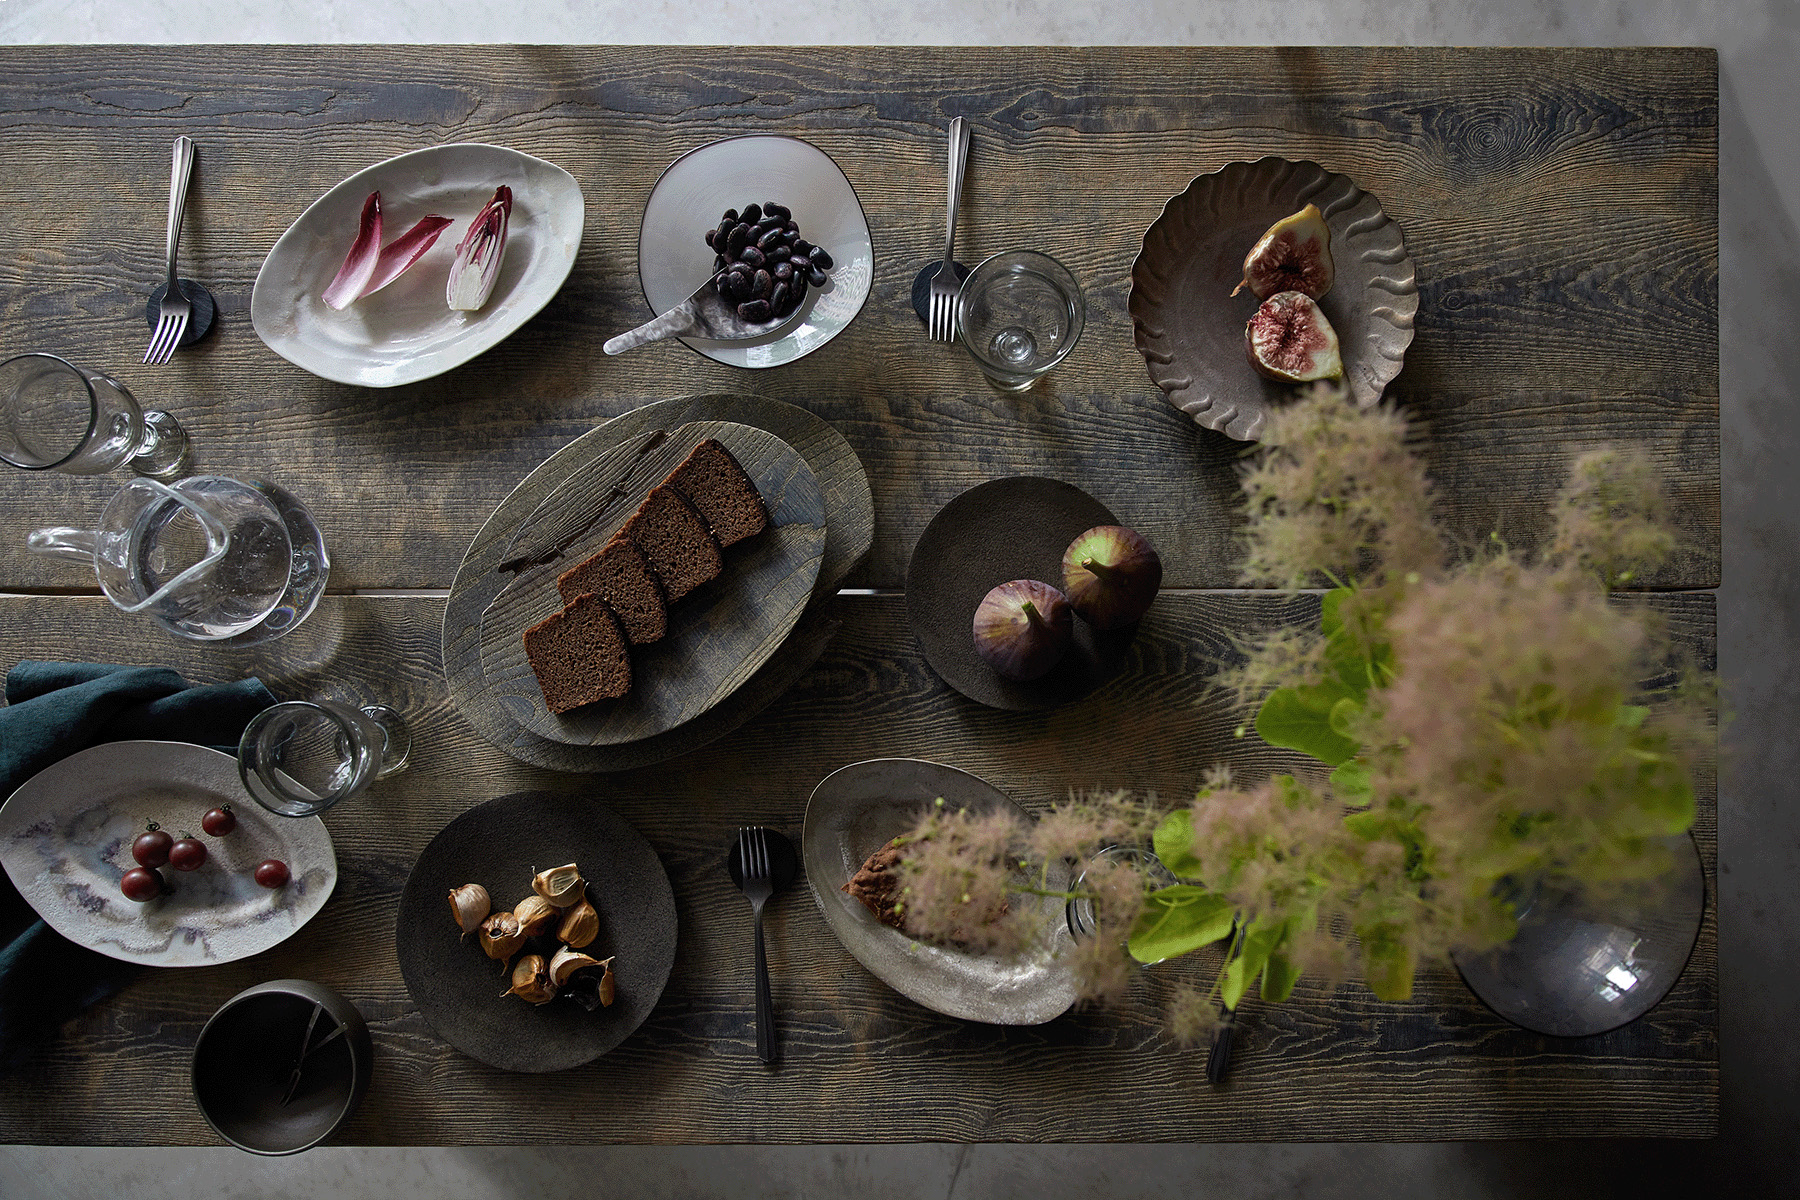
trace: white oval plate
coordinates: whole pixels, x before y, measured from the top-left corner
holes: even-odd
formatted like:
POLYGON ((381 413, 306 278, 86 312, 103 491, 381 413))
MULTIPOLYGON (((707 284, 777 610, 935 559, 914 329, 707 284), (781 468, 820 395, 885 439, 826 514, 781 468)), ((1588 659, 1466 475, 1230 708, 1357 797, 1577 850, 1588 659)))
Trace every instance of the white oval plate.
POLYGON ((648 199, 640 231, 639 272, 646 299, 658 317, 683 301, 711 276, 714 253, 704 242, 706 229, 717 227, 725 210, 772 199, 791 208, 804 239, 826 248, 834 262, 826 288, 810 289, 797 322, 763 338, 729 341, 683 337, 682 342, 714 361, 742 367, 767 368, 796 360, 826 344, 851 323, 864 306, 873 284, 873 246, 865 215, 851 183, 829 155, 801 139, 776 135, 743 135, 704 145, 675 160, 662 174, 648 199))
POLYGON ((271 350, 311 373, 338 383, 389 388, 430 378, 469 361, 511 335, 550 301, 565 282, 577 255, 585 219, 584 199, 572 175, 549 162, 500 146, 463 142, 410 152, 366 168, 335 186, 303 212, 269 251, 255 283, 251 304, 252 327, 271 350), (430 213, 453 218, 429 251, 394 283, 335 312, 320 297, 344 262, 369 192, 382 193, 383 243, 390 242, 430 213), (448 309, 444 295, 454 251, 472 221, 502 183, 514 191, 505 255, 494 291, 482 309, 471 313, 448 309))
POLYGON ((337 863, 329 834, 319 818, 286 818, 267 813, 243 790, 235 757, 194 744, 156 741, 123 741, 97 745, 54 763, 20 786, 0 809, 0 862, 24 898, 52 928, 72 941, 114 958, 168 968, 228 963, 274 947, 298 930, 321 909, 337 882, 337 863), (192 873, 161 869, 175 890, 143 905, 124 898, 118 881, 132 867, 131 844, 152 819, 177 837, 188 831, 208 845, 207 863, 192 873), (210 807, 230 802, 238 826, 224 838, 205 836, 199 819, 210 807), (287 863, 293 876, 282 889, 264 889, 251 877, 255 865, 271 857, 287 863))

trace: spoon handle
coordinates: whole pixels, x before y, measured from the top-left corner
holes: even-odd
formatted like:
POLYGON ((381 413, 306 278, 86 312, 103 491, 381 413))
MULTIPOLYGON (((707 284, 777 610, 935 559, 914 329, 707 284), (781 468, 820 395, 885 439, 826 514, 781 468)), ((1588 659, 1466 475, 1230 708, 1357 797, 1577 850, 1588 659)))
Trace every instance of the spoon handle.
POLYGON ((603 352, 608 355, 616 355, 648 343, 684 335, 698 329, 698 322, 691 299, 680 304, 662 315, 631 330, 610 339, 603 344, 603 352))
POLYGON ((762 922, 762 913, 760 907, 755 912, 755 963, 756 987, 757 1055, 764 1064, 773 1064, 776 1060, 773 1038, 773 1021, 769 979, 766 963, 762 922))

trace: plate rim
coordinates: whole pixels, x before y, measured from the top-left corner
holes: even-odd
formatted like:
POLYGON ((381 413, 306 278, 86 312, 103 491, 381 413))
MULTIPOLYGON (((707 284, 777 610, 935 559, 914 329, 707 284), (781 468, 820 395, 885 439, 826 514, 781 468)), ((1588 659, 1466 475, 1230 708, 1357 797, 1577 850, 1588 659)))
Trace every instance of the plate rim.
POLYGON ((250 309, 252 329, 265 346, 289 363, 317 377, 345 385, 384 389, 420 382, 457 369, 504 342, 538 314, 561 292, 579 256, 581 240, 585 229, 585 196, 572 173, 552 162, 508 146, 483 142, 450 142, 410 150, 370 164, 350 174, 315 197, 277 238, 265 255, 252 287, 250 309), (562 263, 556 283, 535 307, 517 309, 518 321, 494 340, 449 363, 416 374, 411 364, 391 380, 376 383, 363 378, 350 378, 296 358, 266 332, 259 317, 257 298, 262 292, 264 279, 277 252, 330 196, 361 177, 407 159, 469 149, 495 153, 543 167, 565 178, 578 203, 573 208, 572 251, 562 263))
POLYGON ((640 215, 637 245, 637 272, 640 292, 655 318, 662 316, 650 302, 644 273, 643 250, 644 229, 651 202, 668 173, 688 158, 731 142, 756 138, 778 139, 799 143, 817 154, 837 171, 848 188, 865 235, 869 239, 871 264, 870 280, 855 308, 846 318, 843 325, 813 346, 779 363, 740 363, 721 357, 695 344, 696 339, 681 337, 674 339, 702 358, 728 366, 751 370, 769 370, 797 362, 824 348, 842 334, 860 317, 873 293, 874 265, 879 259, 873 231, 869 224, 866 208, 853 182, 834 157, 810 140, 793 134, 774 132, 745 132, 714 139, 684 152, 665 164, 647 193, 640 215))
MULTIPOLYGON (((1054 1012, 1028 1020, 999 1021, 967 1011, 953 1011, 924 999, 891 978, 885 967, 873 964, 848 943, 838 929, 834 914, 842 915, 844 908, 834 909, 823 893, 820 880, 807 866, 808 848, 812 845, 816 804, 822 791, 831 781, 848 772, 871 769, 887 764, 902 763, 950 773, 977 785, 1027 817, 1032 815, 1005 791, 974 772, 933 760, 900 755, 891 755, 845 764, 822 777, 809 794, 803 819, 800 854, 809 889, 826 925, 842 948, 866 970, 891 990, 926 1009, 955 1019, 990 1025, 1027 1027, 1046 1024, 1068 1013, 1078 998, 1071 968, 1066 959, 1058 961, 1050 973, 1063 977, 1068 1002, 1054 1012)), ((1066 925, 1055 923, 1053 941, 1068 937, 1066 925)))
MULTIPOLYGON (((317 815, 303 818, 287 818, 268 814, 271 820, 313 821, 328 853, 329 885, 320 889, 320 901, 280 937, 269 943, 233 956, 189 963, 158 962, 155 958, 122 953, 117 950, 90 945, 76 933, 63 928, 58 919, 42 911, 13 876, 11 866, 1 857, 0 866, 22 898, 52 930, 75 944, 118 961, 165 969, 212 967, 240 961, 277 947, 298 933, 315 918, 334 894, 340 877, 337 853, 328 828, 317 815)), ((151 747, 178 755, 190 753, 212 766, 232 765, 229 778, 236 783, 236 791, 245 808, 264 812, 242 786, 235 757, 206 745, 165 739, 122 739, 96 743, 48 763, 0 801, 0 812, 43 775, 83 757, 124 748, 151 747)), ((271 824, 277 830, 283 826, 271 824)))

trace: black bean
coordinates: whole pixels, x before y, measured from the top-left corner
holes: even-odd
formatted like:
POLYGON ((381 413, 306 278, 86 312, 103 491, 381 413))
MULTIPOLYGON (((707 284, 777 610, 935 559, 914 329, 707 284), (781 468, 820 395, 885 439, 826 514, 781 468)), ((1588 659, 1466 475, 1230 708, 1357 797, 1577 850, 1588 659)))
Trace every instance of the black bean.
POLYGON ((785 206, 773 201, 766 201, 763 205, 764 212, 776 215, 785 220, 791 216, 791 210, 785 206))
POLYGON ((722 255, 715 255, 715 261, 713 267, 715 272, 725 269, 728 260, 722 255))
POLYGON ((748 264, 741 261, 736 261, 729 264, 727 269, 734 273, 741 273, 747 277, 751 273, 752 269, 748 264))
POLYGON ((774 284, 769 299, 772 309, 782 311, 789 298, 791 290, 786 282, 779 282, 774 284))
POLYGON ((714 244, 718 230, 709 228, 705 234, 705 243, 711 248, 714 244))
POLYGON ((810 270, 807 276, 808 281, 815 287, 823 287, 827 281, 828 275, 824 269, 815 265, 810 270))
POLYGON ((799 228, 798 223, 791 219, 789 219, 784 222, 782 227, 787 231, 797 233, 799 228))
POLYGON ((749 323, 760 323, 765 322, 770 318, 772 311, 767 300, 755 299, 738 305, 737 311, 740 318, 749 323))
POLYGON ((733 222, 737 221, 739 216, 738 211, 734 208, 728 208, 723 215, 722 220, 733 222))
POLYGON ((752 278, 748 272, 742 273, 728 272, 730 292, 730 297, 737 301, 744 301, 750 299, 753 293, 752 278))
POLYGON ((803 239, 796 238, 792 245, 792 250, 795 256, 804 256, 808 254, 813 247, 811 243, 803 239))
POLYGON ((811 260, 805 256, 796 253, 789 256, 788 261, 792 265, 798 270, 802 271, 809 270, 812 266, 811 260))
POLYGON ((754 229, 754 236, 759 238, 767 231, 781 229, 782 223, 778 218, 770 217, 765 217, 756 223, 754 229))
POLYGON ((828 272, 834 264, 832 257, 823 247, 815 246, 809 253, 810 261, 816 266, 828 272))
POLYGON ((808 282, 805 274, 797 272, 790 284, 790 300, 793 307, 798 307, 799 303, 804 300, 807 290, 808 282))
POLYGON ((729 282, 730 276, 729 272, 721 271, 711 281, 715 291, 722 296, 729 296, 729 282))
POLYGON ((753 224, 763 217, 763 209, 753 202, 742 211, 740 219, 747 223, 753 224))
POLYGON ((758 239, 756 245, 767 254, 773 254, 778 246, 782 244, 782 236, 781 231, 772 229, 763 233, 758 239))
POLYGON ((738 253, 739 260, 747 264, 754 269, 763 267, 766 261, 766 257, 763 252, 754 246, 745 246, 738 253))
POLYGON ((725 248, 727 254, 735 255, 741 252, 748 243, 749 227, 739 224, 732 227, 726 239, 725 248))
POLYGON ((767 299, 770 295, 774 286, 771 274, 765 270, 758 270, 753 277, 753 294, 759 298, 767 299))
POLYGON ((779 262, 774 265, 771 271, 773 278, 779 282, 785 282, 790 280, 794 277, 795 271, 792 262, 779 262))

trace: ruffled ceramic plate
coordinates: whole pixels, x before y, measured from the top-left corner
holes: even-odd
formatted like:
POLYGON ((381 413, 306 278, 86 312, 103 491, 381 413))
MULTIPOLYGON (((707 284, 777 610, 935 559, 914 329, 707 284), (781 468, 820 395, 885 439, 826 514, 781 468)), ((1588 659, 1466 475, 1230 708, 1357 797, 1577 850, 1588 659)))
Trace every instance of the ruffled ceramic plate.
POLYGON ((0 862, 22 895, 53 929, 76 943, 117 959, 165 967, 207 966, 236 961, 275 946, 304 926, 324 905, 338 878, 330 834, 318 818, 286 818, 267 813, 243 790, 235 757, 198 745, 156 741, 121 741, 94 746, 50 765, 16 790, 0 811, 0 862), (161 869, 173 891, 141 905, 123 897, 118 886, 125 871, 135 867, 130 845, 152 819, 176 835, 190 831, 207 845, 208 861, 192 873, 161 869), (239 821, 232 834, 216 839, 200 833, 200 818, 209 808, 229 802, 239 821), (261 888, 251 876, 256 864, 272 857, 288 864, 292 879, 280 889, 261 888))
POLYGON ((256 279, 251 302, 252 326, 269 348, 307 371, 338 383, 389 388, 429 378, 467 362, 511 335, 555 297, 573 266, 581 240, 585 210, 581 190, 569 173, 546 161, 500 146, 466 143, 425 148, 373 165, 344 180, 307 208, 272 247, 256 279), (453 220, 423 257, 391 285, 334 312, 320 297, 344 262, 369 192, 381 191, 385 243, 398 236, 424 216, 437 213, 453 220), (514 192, 505 253, 493 292, 480 311, 452 311, 444 301, 449 265, 469 223, 503 183, 514 192))
MULTIPOLYGON (((1073 945, 1060 902, 1044 898, 1044 943, 1020 959, 1008 959, 919 942, 878 921, 862 903, 840 890, 873 852, 913 826, 936 798, 978 813, 1017 805, 988 782, 955 768, 915 759, 876 759, 844 767, 819 783, 808 802, 801 849, 807 880, 828 925, 850 953, 883 982, 927 1008, 956 1018, 1002 1025, 1036 1025, 1055 1019, 1073 1004, 1077 990, 1067 957, 1073 945)), ((1048 888, 1067 888, 1067 872, 1058 865, 1051 870, 1048 888)), ((1031 903, 1030 897, 1014 896, 1013 903, 1031 903)))
POLYGON ((1265 379, 1251 368, 1244 352, 1244 326, 1259 305, 1248 289, 1233 298, 1247 252, 1272 224, 1311 203, 1321 208, 1331 232, 1336 282, 1319 304, 1338 335, 1348 388, 1359 406, 1373 406, 1400 370, 1412 336, 1419 297, 1414 270, 1400 230, 1372 196, 1347 177, 1310 162, 1272 157, 1233 164, 1194 180, 1148 229, 1133 268, 1129 305, 1137 347, 1146 359, 1151 377, 1171 402, 1201 425, 1242 441, 1257 440, 1270 410, 1292 397, 1295 387, 1265 379))
MULTIPOLYGON (((446 1041, 471 1057, 506 1070, 547 1073, 581 1065, 611 1050, 637 1029, 657 1005, 673 968, 677 936, 677 914, 671 885, 655 849, 635 828, 590 795, 521 792, 491 800, 467 811, 440 831, 418 857, 402 893, 396 929, 398 957, 404 981, 422 1016, 446 1041), (496 906, 509 910, 529 894, 534 870, 575 862, 588 882, 588 896, 600 915, 600 932, 584 952, 597 959, 614 958, 615 1004, 590 1012, 565 997, 538 1007, 509 994, 503 965, 486 957, 475 936, 461 937, 446 899, 451 889, 469 883, 481 883, 496 906)), ((547 942, 526 949, 554 953, 547 942)))
POLYGON ((648 198, 640 232, 639 268, 644 294, 655 316, 682 302, 711 276, 714 253, 704 242, 705 231, 718 225, 725 210, 773 200, 791 208, 803 238, 827 249, 834 263, 827 286, 809 291, 799 321, 763 338, 724 342, 698 338, 681 339, 700 354, 729 365, 756 368, 777 366, 810 354, 843 331, 860 312, 872 288, 874 257, 869 227, 858 197, 844 173, 827 154, 801 139, 774 135, 744 135, 707 144, 679 158, 664 171, 648 198))

